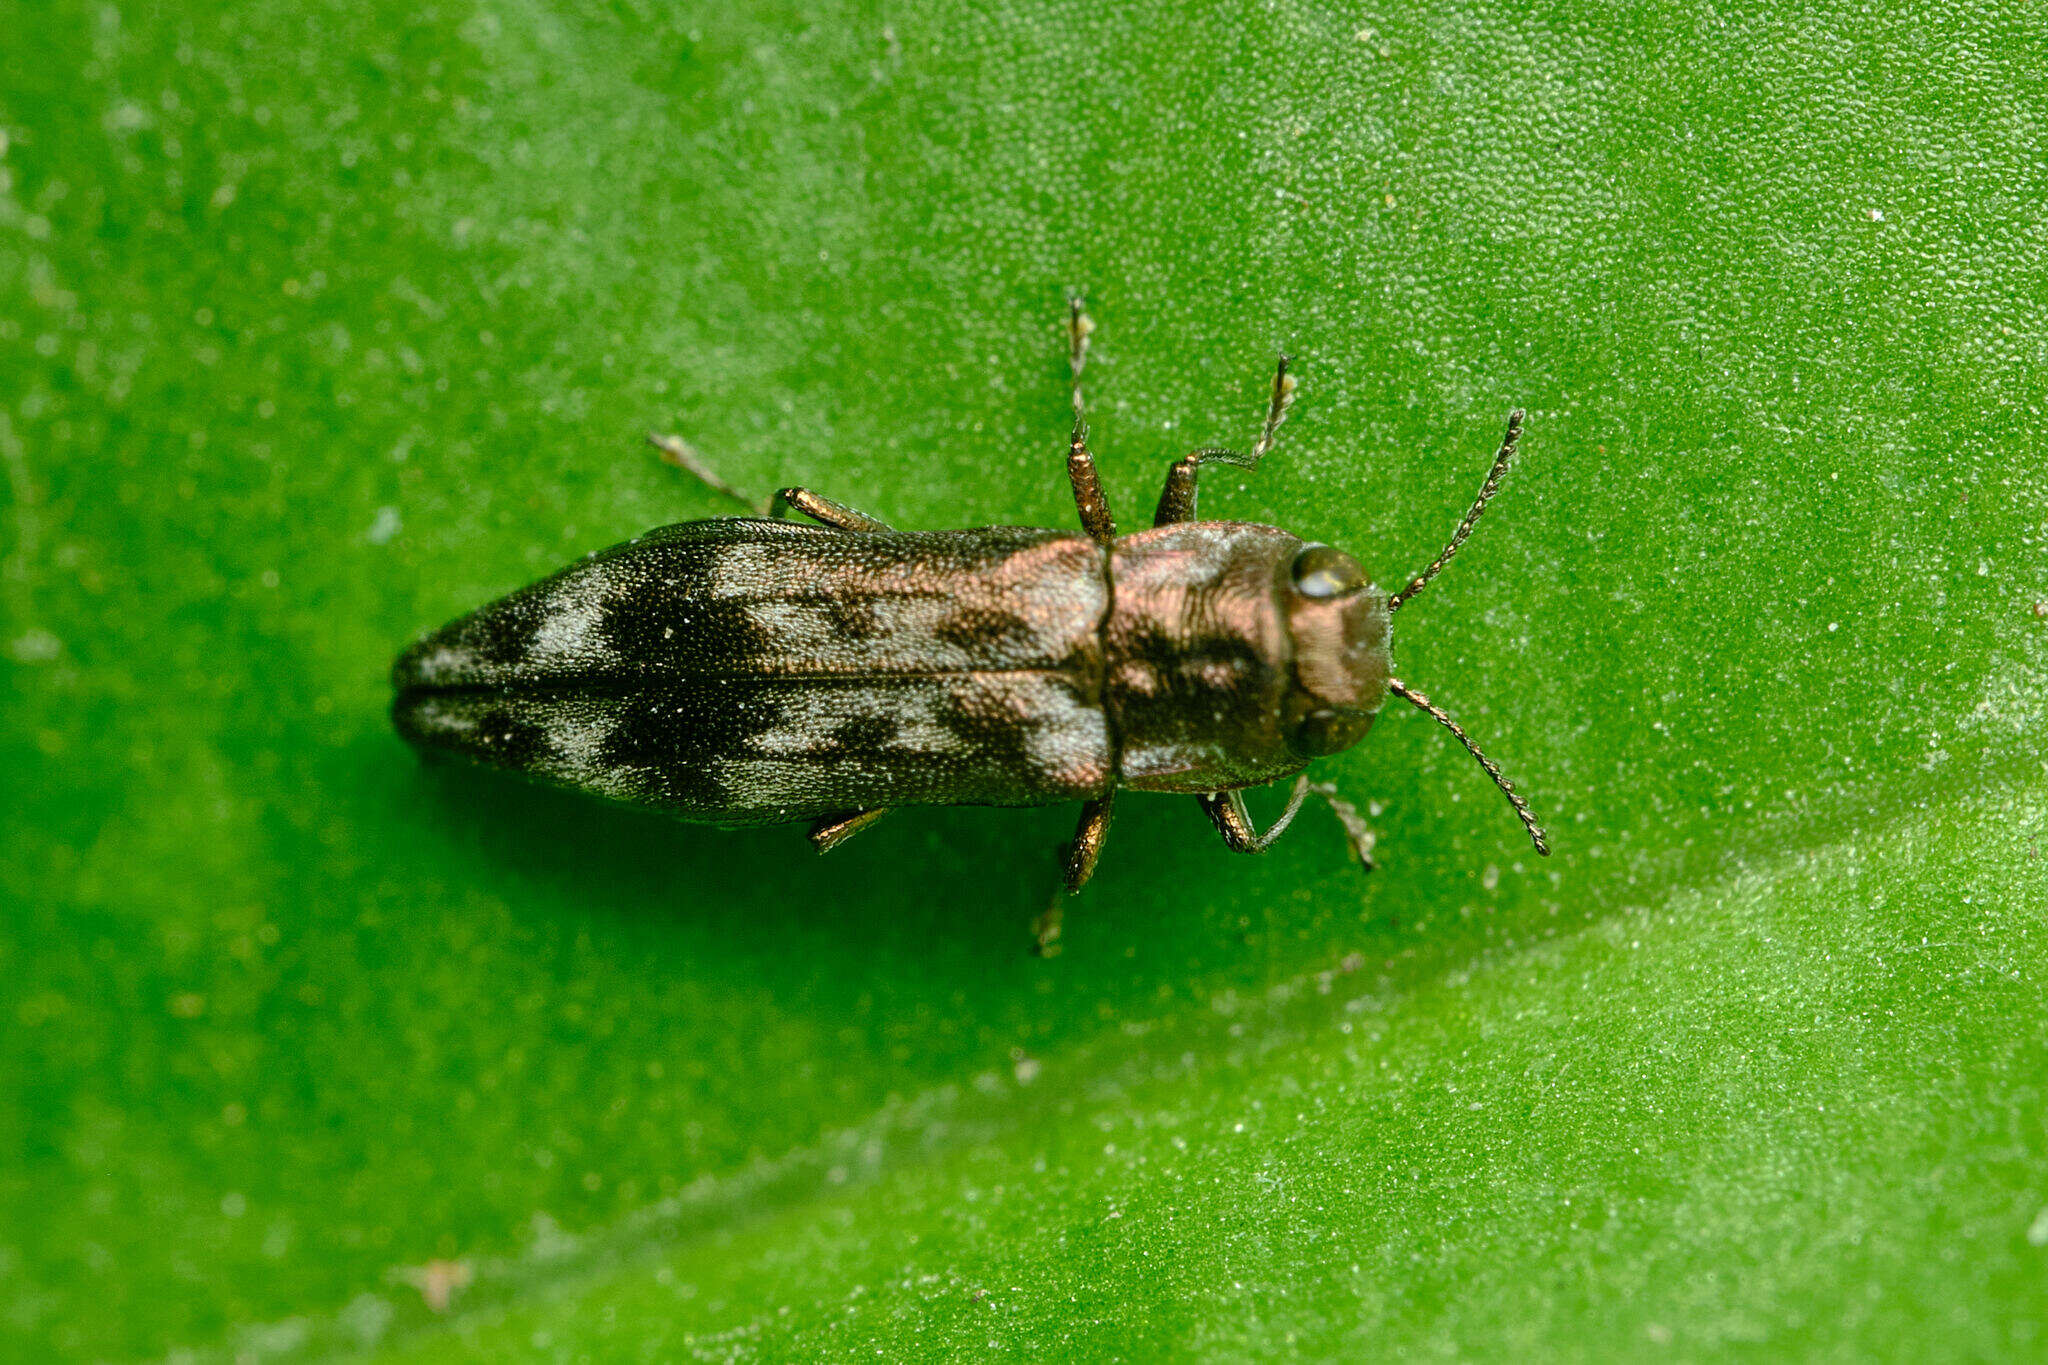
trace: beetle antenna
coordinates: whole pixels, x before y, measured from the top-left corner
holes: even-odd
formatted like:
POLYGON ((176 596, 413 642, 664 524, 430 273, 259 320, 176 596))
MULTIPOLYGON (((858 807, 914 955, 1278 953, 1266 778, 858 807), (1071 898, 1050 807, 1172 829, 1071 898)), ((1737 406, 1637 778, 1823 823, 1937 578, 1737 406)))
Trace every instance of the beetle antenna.
MULTIPOLYGON (((1528 804, 1514 789, 1497 765, 1488 759, 1461 727, 1443 710, 1431 702, 1424 694, 1409 688, 1396 679, 1389 679, 1389 687, 1392 692, 1429 714, 1450 731, 1481 765, 1510 802, 1529 834, 1539 855, 1548 857, 1550 852, 1544 830, 1537 822, 1528 804)), ((1510 445, 1513 432, 1510 428, 1510 445)))
POLYGON ((1510 416, 1505 436, 1488 475, 1475 501, 1459 525, 1450 541, 1425 571, 1389 599, 1388 608, 1390 613, 1421 591, 1444 567, 1467 539, 1505 477, 1514 456, 1524 414, 1523 410, 1517 409, 1510 416))

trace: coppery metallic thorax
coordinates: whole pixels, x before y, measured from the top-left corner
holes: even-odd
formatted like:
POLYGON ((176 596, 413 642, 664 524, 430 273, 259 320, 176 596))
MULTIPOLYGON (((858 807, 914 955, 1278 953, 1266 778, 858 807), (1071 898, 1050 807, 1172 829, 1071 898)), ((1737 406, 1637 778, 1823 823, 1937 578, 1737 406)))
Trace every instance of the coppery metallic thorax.
POLYGON ((1284 732, 1287 695, 1292 688, 1293 652, 1284 600, 1287 570, 1303 541, 1268 525, 1192 521, 1120 537, 1110 549, 1111 613, 1106 634, 1105 704, 1120 751, 1122 784, 1156 791, 1205 792, 1241 787, 1292 774, 1307 762, 1289 749, 1284 732))

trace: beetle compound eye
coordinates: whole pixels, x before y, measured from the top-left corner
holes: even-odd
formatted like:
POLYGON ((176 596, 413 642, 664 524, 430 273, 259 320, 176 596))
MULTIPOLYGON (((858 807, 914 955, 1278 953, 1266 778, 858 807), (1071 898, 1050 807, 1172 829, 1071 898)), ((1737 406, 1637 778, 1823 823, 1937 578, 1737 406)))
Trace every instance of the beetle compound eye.
POLYGON ((1298 754, 1307 758, 1323 757, 1339 753, 1357 743, 1370 728, 1373 718, 1371 713, 1342 712, 1331 709, 1319 709, 1309 713, 1296 728, 1289 746, 1298 754))
POLYGON ((1303 596, 1315 599, 1330 599, 1354 592, 1367 585, 1367 578, 1361 566, 1348 554, 1329 545, 1312 544, 1305 547, 1294 560, 1292 571, 1294 585, 1303 596))

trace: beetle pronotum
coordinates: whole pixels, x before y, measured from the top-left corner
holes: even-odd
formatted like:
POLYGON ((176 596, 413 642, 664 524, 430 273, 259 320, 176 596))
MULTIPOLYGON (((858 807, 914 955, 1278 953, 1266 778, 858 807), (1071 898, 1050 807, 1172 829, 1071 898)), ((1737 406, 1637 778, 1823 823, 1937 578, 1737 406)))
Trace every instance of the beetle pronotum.
MULTIPOLYGON (((1306 764, 1359 742, 1390 693, 1431 714, 1483 765, 1545 855, 1545 836, 1522 797, 1447 713, 1391 674, 1390 621, 1463 546, 1510 467, 1523 415, 1516 411, 1478 496, 1437 558, 1394 593, 1376 587, 1351 555, 1264 524, 1197 520, 1198 474, 1208 464, 1254 468, 1272 447, 1296 388, 1282 357, 1262 430, 1250 453, 1201 448, 1172 463, 1150 528, 1119 536, 1089 448, 1081 385, 1092 324, 1075 299, 1068 316, 1073 412, 1066 468, 1085 535, 1016 526, 908 533, 801 487, 779 490, 767 515, 672 524, 595 554, 425 636, 394 664, 394 722, 408 741, 572 788, 706 822, 738 825, 810 820, 812 842, 825 852, 897 806, 925 804, 1035 805, 1081 800, 1080 824, 1062 856, 1064 887, 1077 892, 1094 870, 1119 788, 1194 794, 1232 851, 1261 853, 1287 828, 1311 789, 1306 764), (1245 810, 1242 789, 1294 776, 1285 811, 1262 833, 1245 810), (783 519, 794 508, 817 526, 783 519)), ((674 438, 652 438, 672 462, 743 502, 674 438)), ((1362 860, 1371 836, 1339 801, 1362 860)))

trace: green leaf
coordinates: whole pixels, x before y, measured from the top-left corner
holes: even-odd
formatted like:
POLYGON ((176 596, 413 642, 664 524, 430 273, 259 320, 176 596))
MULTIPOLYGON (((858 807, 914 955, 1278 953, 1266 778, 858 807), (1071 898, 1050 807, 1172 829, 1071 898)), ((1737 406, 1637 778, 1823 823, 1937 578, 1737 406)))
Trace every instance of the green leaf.
POLYGON ((2042 1008, 2048 507, 2039 482, 2048 250, 2039 215, 2048 42, 2012 8, 1458 6, 1359 14, 1309 6, 651 6, 33 6, 0 44, 0 896, 0 1337, 34 1358, 381 1356, 1478 1355, 2023 1355, 2048 1333, 2048 1015, 2042 1008), (647 526, 734 510, 638 445, 646 428, 680 431, 735 486, 806 485, 902 525, 1065 524, 1067 291, 1089 299, 1091 437, 1126 526, 1141 524, 1170 458, 1251 439, 1281 349, 1303 384, 1273 457, 1208 479, 1203 509, 1333 541, 1392 583, 1428 562, 1469 502, 1511 407, 1529 410, 1522 463, 1469 546, 1399 621, 1400 674, 1458 715, 1547 819, 1556 856, 1538 860, 1485 775, 1427 718, 1403 709, 1317 773, 1371 811, 1382 868, 1362 880, 1318 808, 1263 859, 1227 855, 1190 800, 1130 797, 1052 961, 1025 952, 1074 811, 902 810, 822 861, 794 830, 709 831, 414 761, 386 724, 388 660, 416 632, 647 526))

